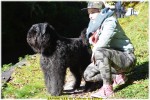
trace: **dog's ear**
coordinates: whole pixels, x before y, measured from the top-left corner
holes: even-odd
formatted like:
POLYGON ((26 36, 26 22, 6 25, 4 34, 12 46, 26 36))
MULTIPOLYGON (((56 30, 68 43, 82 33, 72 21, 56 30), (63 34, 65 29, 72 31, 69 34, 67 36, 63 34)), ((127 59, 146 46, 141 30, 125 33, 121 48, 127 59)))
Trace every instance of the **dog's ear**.
POLYGON ((55 34, 55 30, 53 26, 48 24, 47 24, 45 28, 45 33, 51 34, 55 34))
POLYGON ((45 28, 45 34, 46 36, 50 36, 50 37, 54 42, 54 39, 58 38, 57 37, 57 33, 53 26, 49 24, 47 24, 47 26, 45 28))
POLYGON ((42 34, 40 40, 38 40, 42 42, 38 42, 41 44, 41 49, 40 49, 42 54, 44 55, 48 55, 46 56, 50 55, 53 51, 54 53, 55 47, 54 48, 57 37, 55 30, 52 26, 47 23, 44 23, 43 26, 44 29, 43 30, 41 34, 42 34))

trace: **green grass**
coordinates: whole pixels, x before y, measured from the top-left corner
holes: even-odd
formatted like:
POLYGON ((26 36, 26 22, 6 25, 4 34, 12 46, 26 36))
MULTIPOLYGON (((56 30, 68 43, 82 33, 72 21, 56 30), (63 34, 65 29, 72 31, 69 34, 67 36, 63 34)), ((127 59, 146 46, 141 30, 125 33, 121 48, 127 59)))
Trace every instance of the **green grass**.
POLYGON ((148 62, 149 64, 148 55, 148 21, 149 23, 148 16, 148 3, 144 3, 146 4, 139 4, 135 6, 135 9, 139 9, 139 7, 141 11, 138 16, 133 16, 125 18, 123 18, 119 19, 120 23, 124 29, 124 30, 129 38, 130 38, 132 43, 134 44, 135 50, 135 54, 137 58, 136 68, 135 68, 134 72, 129 75, 130 81, 127 85, 117 91, 115 95, 115 98, 123 98, 144 99, 148 99, 148 81, 149 83, 148 74, 148 62))
POLYGON ((5 71, 9 69, 10 67, 11 65, 12 67, 12 63, 8 63, 10 64, 4 64, 2 68, 2 71, 5 71))
POLYGON ((131 84, 126 87, 122 87, 119 89, 118 90, 113 98, 117 98, 120 99, 121 98, 132 99, 130 98, 135 99, 148 99, 148 80, 141 80, 136 82, 135 82, 132 84, 131 84))
MULTIPOLYGON (((148 81, 149 83, 148 74, 148 70, 149 72, 148 65, 149 62, 148 57, 148 3, 143 3, 135 6, 135 10, 136 9, 142 8, 139 10, 141 11, 138 16, 133 16, 124 18, 120 18, 119 21, 124 30, 129 38, 130 38, 132 43, 134 44, 135 50, 135 54, 137 58, 137 61, 136 66, 132 73, 129 73, 128 76, 129 80, 126 84, 119 87, 115 89, 115 95, 111 98, 126 99, 148 99, 148 81)), ((40 68, 39 61, 39 55, 37 55, 34 58, 28 55, 25 57, 30 65, 21 67, 16 67, 15 71, 12 76, 12 80, 4 86, 2 88, 2 97, 3 99, 10 98, 18 98, 16 99, 25 98, 51 98, 51 96, 47 93, 46 88, 44 84, 44 81, 42 72, 40 68)), ((79 97, 90 97, 90 93, 86 93, 83 95, 76 96, 79 97)), ((65 94, 61 97, 66 96, 65 94)), ((19 58, 20 60, 23 58, 19 58)), ((7 65, 4 66, 8 67, 7 65)), ((66 74, 69 75, 69 73, 66 74)))
MULTIPOLYGON (((30 65, 28 66, 16 67, 15 71, 12 76, 12 80, 8 83, 5 85, 7 85, 6 88, 3 88, 2 91, 3 96, 7 98, 30 98, 35 96, 39 94, 40 95, 42 91, 44 94, 45 88, 44 81, 42 72, 39 66, 40 66, 39 63, 39 55, 35 55, 37 56, 33 58, 30 57, 30 61, 29 59, 28 62, 30 65)), ((29 56, 26 56, 26 58, 29 58, 29 56)))

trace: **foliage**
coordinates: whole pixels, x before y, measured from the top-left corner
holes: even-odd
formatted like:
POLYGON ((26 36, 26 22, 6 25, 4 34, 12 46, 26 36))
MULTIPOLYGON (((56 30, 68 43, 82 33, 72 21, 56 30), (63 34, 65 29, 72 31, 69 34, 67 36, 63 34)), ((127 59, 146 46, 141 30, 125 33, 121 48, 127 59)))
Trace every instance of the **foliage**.
POLYGON ((2 71, 5 71, 9 69, 12 65, 12 63, 8 63, 10 64, 4 64, 2 68, 2 71))
MULTIPOLYGON (((135 69, 131 73, 127 74, 129 79, 129 80, 126 84, 116 88, 115 91, 115 95, 110 98, 123 99, 148 99, 148 62, 149 64, 148 57, 148 3, 142 3, 135 6, 135 8, 142 7, 142 8, 138 16, 132 16, 124 18, 120 18, 119 21, 121 25, 126 33, 126 35, 132 40, 130 41, 134 44, 135 50, 135 54, 137 58, 137 61, 135 69)), ((21 67, 16 67, 15 71, 12 76, 12 80, 3 87, 2 92, 2 98, 29 98, 33 98, 35 99, 40 98, 53 98, 53 96, 51 96, 47 93, 46 88, 44 84, 44 81, 42 72, 40 68, 39 61, 39 55, 36 55, 36 57, 32 57, 28 55, 24 57, 26 60, 27 58, 30 65, 21 67)), ((90 97, 91 92, 88 93, 68 95, 66 95, 60 96, 60 98, 65 96, 72 97, 76 97, 80 98, 84 97, 85 98, 90 97)), ((66 81, 67 80, 68 80, 70 75, 70 71, 67 71, 66 81)))
MULTIPOLYGON (((127 7, 125 8, 133 7, 139 3, 139 1, 123 1, 119 0, 117 1, 121 1, 122 6, 127 7)), ((112 5, 114 5, 118 2, 116 1, 106 1, 107 4, 112 5)))
MULTIPOLYGON (((36 97, 38 95, 43 95, 40 93, 45 93, 45 88, 44 84, 43 75, 39 66, 39 55, 35 55, 37 56, 33 58, 30 56, 30 60, 28 60, 29 66, 16 67, 15 70, 15 71, 12 76, 12 80, 10 80, 9 84, 8 82, 6 88, 3 88, 2 93, 3 91, 3 93, 2 97, 3 96, 6 98, 30 98, 34 96, 36 97)), ((28 57, 27 55, 26 57, 28 57)))

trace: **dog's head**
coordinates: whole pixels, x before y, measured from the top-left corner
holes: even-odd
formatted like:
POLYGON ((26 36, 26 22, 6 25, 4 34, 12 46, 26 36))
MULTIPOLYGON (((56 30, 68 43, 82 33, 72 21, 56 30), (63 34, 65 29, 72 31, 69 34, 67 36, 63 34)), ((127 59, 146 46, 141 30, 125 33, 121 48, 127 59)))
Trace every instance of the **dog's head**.
POLYGON ((40 23, 36 24, 32 25, 32 26, 29 30, 27 34, 27 41, 28 43, 32 48, 35 52, 40 53, 44 51, 45 49, 49 47, 51 40, 54 40, 54 35, 56 35, 53 27, 47 23, 40 23))

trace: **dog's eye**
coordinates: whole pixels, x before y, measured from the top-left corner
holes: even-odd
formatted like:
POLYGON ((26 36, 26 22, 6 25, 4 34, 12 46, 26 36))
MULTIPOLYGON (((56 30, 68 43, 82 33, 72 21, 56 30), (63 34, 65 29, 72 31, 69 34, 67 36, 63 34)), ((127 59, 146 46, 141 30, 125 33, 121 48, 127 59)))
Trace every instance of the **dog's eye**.
POLYGON ((38 32, 36 30, 32 30, 32 33, 35 34, 38 32))
POLYGON ((32 31, 34 33, 38 33, 39 32, 39 28, 37 26, 33 26, 32 31))

